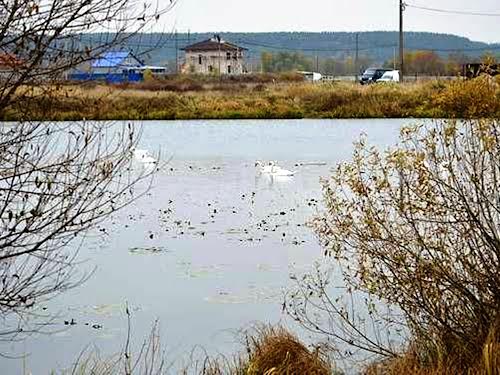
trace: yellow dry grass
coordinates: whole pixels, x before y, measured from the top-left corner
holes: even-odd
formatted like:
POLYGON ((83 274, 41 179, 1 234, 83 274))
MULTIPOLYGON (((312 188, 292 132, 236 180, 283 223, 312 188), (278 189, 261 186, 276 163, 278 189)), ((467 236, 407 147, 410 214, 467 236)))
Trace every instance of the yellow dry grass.
POLYGON ((123 119, 136 120, 182 119, 285 118, 429 118, 498 116, 500 112, 500 89, 493 84, 486 86, 473 80, 450 82, 437 81, 421 83, 395 84, 385 84, 364 86, 343 82, 315 84, 301 82, 259 83, 237 83, 209 84, 191 82, 188 86, 184 82, 159 84, 151 88, 150 84, 111 86, 101 84, 52 86, 21 89, 18 94, 24 96, 18 105, 7 109, 3 114, 4 120, 17 120, 23 118, 43 120, 78 120, 82 119, 103 120, 123 119), (479 96, 489 98, 488 104, 479 107, 474 105, 479 96), (477 89, 478 85, 484 89, 480 93, 477 89))

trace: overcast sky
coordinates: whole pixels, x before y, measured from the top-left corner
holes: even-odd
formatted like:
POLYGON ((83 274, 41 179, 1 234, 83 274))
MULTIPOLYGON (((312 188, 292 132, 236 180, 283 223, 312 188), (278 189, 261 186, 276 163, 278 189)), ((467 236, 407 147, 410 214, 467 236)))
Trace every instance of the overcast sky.
MULTIPOLYGON (((398 30, 398 0, 235 0, 179 0, 177 7, 167 16, 169 25, 175 24, 179 31, 206 32, 240 31, 251 32, 278 31, 353 31, 398 30)), ((477 41, 500 42, 500 17, 484 17, 437 13, 408 7, 405 13, 405 29, 409 31, 425 31, 461 35, 477 41)), ((500 14, 500 0, 407 0, 408 4, 452 10, 500 14)))

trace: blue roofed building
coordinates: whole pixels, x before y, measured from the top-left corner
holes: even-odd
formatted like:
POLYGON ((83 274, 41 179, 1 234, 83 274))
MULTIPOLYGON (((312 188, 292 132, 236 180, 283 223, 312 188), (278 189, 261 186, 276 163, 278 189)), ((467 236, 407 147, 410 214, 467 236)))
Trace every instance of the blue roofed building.
POLYGON ((92 72, 96 74, 108 73, 123 73, 131 69, 140 67, 145 65, 142 61, 129 52, 123 51, 117 52, 108 52, 102 55, 102 56, 91 62, 91 68, 92 72))
POLYGON ((131 82, 138 82, 143 80, 145 70, 149 70, 155 75, 164 74, 166 70, 164 67, 150 66, 146 65, 138 58, 130 52, 124 51, 114 51, 105 53, 88 64, 86 68, 82 67, 77 71, 69 75, 69 80, 89 81, 105 81, 110 83, 131 82))

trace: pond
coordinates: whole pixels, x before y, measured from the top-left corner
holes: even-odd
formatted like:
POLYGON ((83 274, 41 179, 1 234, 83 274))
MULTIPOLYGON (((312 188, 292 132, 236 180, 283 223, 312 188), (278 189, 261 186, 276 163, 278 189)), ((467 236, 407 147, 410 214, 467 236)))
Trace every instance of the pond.
POLYGON ((130 306, 133 341, 140 343, 148 333, 155 319, 159 319, 162 342, 170 362, 182 357, 198 345, 210 352, 232 353, 238 346, 233 333, 256 322, 291 324, 281 310, 283 294, 291 285, 290 274, 307 271, 322 252, 314 236, 305 224, 321 207, 320 177, 326 177, 337 163, 350 159, 353 143, 365 132, 370 143, 382 147, 395 144, 401 126, 413 120, 341 120, 227 121, 162 121, 142 122, 140 148, 159 153, 163 163, 146 195, 100 225, 101 236, 90 236, 80 243, 81 270, 94 271, 86 282, 40 307, 44 313, 58 314, 44 330, 48 333, 33 336, 21 343, 1 345, 4 354, 29 354, 25 359, 0 359, 1 374, 46 373, 68 367, 85 347, 95 345, 104 353, 115 353, 123 348, 127 327, 125 304, 130 306), (297 172, 292 178, 272 178, 259 174, 255 166, 256 160, 274 160, 282 167, 297 172))

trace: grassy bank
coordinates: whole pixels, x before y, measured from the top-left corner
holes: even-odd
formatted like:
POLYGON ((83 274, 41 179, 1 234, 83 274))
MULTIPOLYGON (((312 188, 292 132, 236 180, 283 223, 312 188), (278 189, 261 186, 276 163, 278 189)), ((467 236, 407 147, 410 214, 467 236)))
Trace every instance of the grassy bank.
POLYGON ((409 118, 495 117, 500 115, 500 89, 498 83, 492 80, 486 86, 480 82, 488 78, 480 78, 475 80, 446 82, 442 81, 398 85, 386 84, 363 86, 347 83, 309 84, 291 79, 278 81, 271 77, 265 79, 241 81, 199 81, 186 78, 164 81, 154 81, 131 86, 81 85, 63 86, 49 90, 31 89, 22 102, 22 106, 7 108, 1 116, 3 120, 18 120, 24 118, 43 120, 117 120, 121 119, 140 120, 195 119, 275 119, 300 118, 409 118), (469 105, 481 101, 481 106, 469 105))
MULTIPOLYGON (((96 349, 81 355, 73 365, 72 371, 62 371, 61 375, 99 375, 130 374, 145 375, 175 373, 186 375, 190 374, 209 375, 288 375, 296 374, 313 375, 345 375, 346 373, 338 367, 334 358, 333 348, 328 344, 305 345, 295 334, 280 326, 274 327, 263 325, 243 332, 241 349, 235 354, 210 356, 205 352, 192 352, 186 364, 165 357, 157 331, 145 340, 141 350, 134 352, 123 352, 107 357, 102 357, 96 349)), ((410 351, 396 358, 365 363, 347 362, 354 368, 348 373, 356 373, 366 375, 448 375, 452 374, 487 375, 498 375, 500 370, 500 356, 496 347, 492 344, 483 352, 474 367, 466 369, 456 362, 436 363, 424 365, 417 359, 417 354, 410 351)))
POLYGON ((160 342, 156 325, 150 335, 136 351, 125 350, 114 355, 102 357, 97 349, 88 350, 79 356, 70 371, 62 371, 61 375, 114 375, 118 374, 139 375, 155 375, 175 373, 185 375, 191 374, 208 375, 284 375, 290 374, 327 375, 339 375, 344 373, 337 370, 334 364, 329 358, 324 345, 311 348, 302 343, 296 336, 280 326, 274 327, 263 325, 244 331, 241 336, 242 342, 240 351, 229 356, 221 355, 211 356, 202 350, 192 352, 186 362, 180 359, 171 361, 166 357, 160 342))

